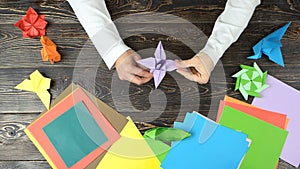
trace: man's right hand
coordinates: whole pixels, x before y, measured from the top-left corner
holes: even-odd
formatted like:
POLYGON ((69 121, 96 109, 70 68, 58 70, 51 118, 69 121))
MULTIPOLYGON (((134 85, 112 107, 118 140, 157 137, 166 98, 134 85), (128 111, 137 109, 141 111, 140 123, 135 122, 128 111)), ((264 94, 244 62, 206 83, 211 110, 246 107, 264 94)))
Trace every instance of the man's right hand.
POLYGON ((142 85, 142 84, 146 83, 152 79, 153 75, 147 69, 140 66, 136 61, 141 59, 140 55, 135 52, 136 51, 130 50, 128 50, 122 54, 117 60, 115 63, 115 66, 118 73, 119 78, 122 80, 126 80, 130 82, 134 83, 138 85, 142 85))

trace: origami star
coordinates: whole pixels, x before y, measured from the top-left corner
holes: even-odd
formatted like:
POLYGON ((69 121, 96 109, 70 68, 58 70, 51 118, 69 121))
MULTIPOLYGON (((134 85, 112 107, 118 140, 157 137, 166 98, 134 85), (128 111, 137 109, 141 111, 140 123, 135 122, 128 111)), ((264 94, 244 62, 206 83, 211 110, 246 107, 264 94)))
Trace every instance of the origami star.
POLYGON ((282 43, 280 41, 288 28, 290 26, 291 22, 289 22, 289 23, 272 33, 267 36, 257 43, 253 48, 255 55, 248 57, 248 59, 258 59, 262 57, 262 54, 264 54, 268 56, 270 60, 284 67, 284 63, 282 55, 280 48, 282 47, 282 43))
POLYGON ((57 62, 61 60, 61 56, 57 51, 57 49, 56 44, 47 37, 46 36, 42 36, 40 41, 43 47, 41 51, 42 59, 43 61, 47 61, 50 60, 51 64, 54 64, 54 62, 57 62))
POLYGON ((15 26, 21 29, 23 33, 23 37, 26 38, 26 37, 30 38, 34 38, 45 35, 45 30, 47 23, 45 20, 45 19, 44 15, 38 15, 36 11, 33 8, 29 7, 29 8, 26 15, 22 17, 23 18, 16 23, 15 22, 15 26))
POLYGON ((270 86, 266 84, 267 71, 263 73, 259 67, 255 62, 253 67, 244 65, 239 66, 243 69, 231 77, 233 77, 237 78, 235 89, 235 91, 239 90, 243 96, 245 100, 249 100, 248 99, 249 94, 250 96, 261 97, 260 92, 264 90, 270 86))
POLYGON ((17 89, 33 92, 35 92, 41 100, 42 102, 46 107, 49 111, 50 103, 50 99, 51 97, 49 92, 47 91, 50 87, 50 83, 51 79, 43 77, 39 71, 37 70, 30 75, 30 80, 26 79, 15 87, 17 89))
POLYGON ((177 69, 175 62, 175 61, 166 59, 166 55, 161 42, 159 42, 159 43, 154 54, 156 58, 152 57, 148 58, 137 61, 140 64, 150 69, 150 71, 153 75, 154 76, 155 88, 157 88, 166 74, 167 71, 172 71, 176 69, 177 69))

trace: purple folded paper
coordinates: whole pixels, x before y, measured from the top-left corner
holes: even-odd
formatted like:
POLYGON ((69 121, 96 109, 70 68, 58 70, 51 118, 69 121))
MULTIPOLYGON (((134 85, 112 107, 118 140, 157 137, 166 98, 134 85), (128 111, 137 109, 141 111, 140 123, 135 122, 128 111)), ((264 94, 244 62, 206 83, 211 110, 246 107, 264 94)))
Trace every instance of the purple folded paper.
POLYGON ((155 58, 153 57, 148 58, 137 61, 140 64, 150 69, 150 71, 153 75, 154 76, 155 88, 157 88, 165 76, 167 71, 169 71, 169 72, 177 69, 177 67, 175 63, 175 61, 166 59, 166 54, 164 50, 161 42, 159 42, 159 43, 154 54, 155 58))
POLYGON ((289 119, 289 124, 288 122, 287 130, 289 133, 280 158, 291 164, 296 167, 298 167, 300 160, 300 107, 299 103, 300 99, 300 91, 297 90, 275 78, 269 75, 268 76, 266 81, 270 87, 265 90, 261 93, 262 98, 255 98, 252 103, 252 105, 271 111, 277 112, 281 113, 286 114, 289 119))

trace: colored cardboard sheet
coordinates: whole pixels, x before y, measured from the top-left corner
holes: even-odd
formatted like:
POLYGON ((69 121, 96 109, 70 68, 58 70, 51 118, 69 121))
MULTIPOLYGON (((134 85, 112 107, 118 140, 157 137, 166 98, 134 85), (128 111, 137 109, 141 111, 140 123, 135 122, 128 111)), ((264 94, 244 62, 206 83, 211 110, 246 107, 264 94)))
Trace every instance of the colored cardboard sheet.
POLYGON ((119 168, 126 169, 160 169, 160 162, 147 143, 133 122, 130 120, 126 125, 120 134, 121 134, 121 138, 111 146, 111 147, 100 162, 96 169, 121 169, 119 168))
POLYGON ((210 169, 218 169, 222 168, 231 169, 236 169, 239 165, 248 149, 249 143, 247 140, 247 135, 241 132, 236 131, 218 124, 195 112, 193 113, 187 113, 187 114, 183 123, 175 122, 174 127, 184 130, 191 133, 190 137, 178 142, 172 144, 172 147, 165 159, 161 165, 162 168, 167 169, 181 169, 185 168, 190 169, 197 169, 201 168, 210 169))
POLYGON ((289 123, 287 127, 287 130, 289 133, 280 158, 293 165, 294 166, 299 167, 300 157, 300 107, 299 103, 300 97, 300 92, 292 87, 269 75, 267 78, 267 83, 271 86, 262 93, 263 98, 255 98, 252 103, 252 105, 268 110, 273 111, 280 112, 286 114, 289 119, 289 123))
POLYGON ((286 124, 287 120, 287 116, 283 114, 278 113, 265 110, 257 108, 250 106, 245 106, 229 102, 224 101, 220 101, 220 103, 218 113, 217 122, 219 122, 219 120, 223 111, 224 107, 224 106, 228 106, 238 110, 252 116, 257 118, 274 125, 280 128, 285 129, 286 124))
POLYGON ((85 106, 83 102, 79 102, 73 107, 43 128, 45 133, 67 166, 69 168, 86 156, 97 148, 101 145, 108 141, 108 139, 88 110, 85 106))
MULTIPOLYGON (((85 90, 79 86, 73 83, 71 83, 59 96, 58 95, 54 101, 52 101, 51 109, 53 107, 60 102, 66 97, 71 94, 72 94, 72 92, 79 88, 83 90, 85 93, 106 118, 112 125, 116 130, 119 134, 121 132, 127 123, 128 121, 126 118, 112 108, 96 97, 92 94, 85 90)), ((86 166, 85 169, 95 169, 103 157, 104 157, 105 153, 104 153, 99 156, 91 163, 86 166)), ((47 112, 48 111, 43 111, 45 112, 41 113, 40 117, 47 112)))
POLYGON ((271 169, 276 168, 278 160, 280 155, 287 136, 288 132, 278 127, 256 118, 245 113, 235 109, 228 106, 225 106, 220 120, 220 124, 226 126, 235 130, 241 131, 248 134, 248 138, 252 141, 251 145, 241 164, 240 169, 260 169, 264 168, 267 169, 271 169))
MULTIPOLYGON (((52 107, 54 106, 70 94, 74 91, 79 88, 83 90, 90 99, 101 112, 112 125, 116 130, 119 134, 121 132, 127 123, 128 121, 126 118, 112 108, 96 97, 92 94, 85 90, 79 86, 74 84, 75 83, 71 83, 60 95, 56 97, 56 98, 52 103, 52 107)), ((95 159, 92 163, 88 164, 88 166, 84 168, 86 169, 95 169, 98 165, 102 158, 104 157, 105 153, 103 153, 95 159)), ((41 116, 46 112, 46 111, 41 114, 41 116)))
MULTIPOLYGON (((242 101, 236 99, 228 96, 226 95, 225 94, 224 101, 227 102, 228 102, 241 105, 246 106, 247 106, 257 109, 261 109, 257 107, 242 101)), ((284 129, 286 129, 289 121, 289 120, 287 116, 285 124, 284 129)), ((221 116, 221 113, 218 113, 218 115, 217 119, 221 118, 218 116, 221 116)), ((264 120, 263 118, 260 120, 264 120)), ((266 109, 265 111, 267 111, 266 109)), ((275 111, 274 113, 276 113, 275 111)), ((280 112, 279 114, 281 114, 280 112)), ((217 121, 219 121, 218 119, 217 121)))
MULTIPOLYGON (((47 112, 42 115, 34 122, 26 128, 25 132, 41 152, 52 167, 53 168, 85 168, 104 152, 120 137, 117 132, 89 98, 82 89, 78 88, 77 89, 55 105, 47 112), (52 123, 63 123, 64 116, 66 112, 68 116, 69 111, 77 113, 75 114, 73 113, 74 118, 73 124, 77 123, 77 127, 81 128, 81 133, 76 133, 79 135, 84 136, 81 134, 85 132, 85 136, 88 136, 88 140, 94 144, 92 147, 89 143, 89 150, 82 159, 78 160, 78 155, 77 158, 78 161, 64 161, 63 157, 67 157, 67 154, 64 155, 60 152, 58 147, 68 144, 65 142, 60 143, 56 139, 56 142, 53 141, 53 136, 47 136, 46 133, 51 133, 49 129, 56 129, 52 123), (107 140, 104 143, 103 138, 99 140, 100 136, 99 134, 95 134, 91 129, 95 129, 100 132, 99 127, 106 137, 107 140), (80 111, 72 111, 72 108, 76 108, 76 104, 81 104, 81 109, 87 108, 84 112, 80 111), (94 119, 94 121, 84 122, 88 118, 85 113, 89 112, 90 116, 89 120, 94 119), (94 125, 90 125, 91 122, 98 124, 98 130, 94 125), (82 108, 82 104, 84 105, 82 108)), ((62 139, 70 140, 66 134, 69 131, 63 131, 66 133, 58 135, 60 137, 66 136, 62 139)), ((77 147, 69 148, 71 150, 81 149, 82 144, 76 144, 77 147)), ((72 130, 75 128, 66 127, 74 132, 79 132, 79 130, 77 131, 72 130)), ((75 152, 67 152, 70 153, 77 153, 75 152)), ((75 136, 72 133, 71 136, 75 136)))
MULTIPOLYGON (((71 83, 60 95, 56 97, 56 98, 52 103, 51 107, 53 107, 58 103, 62 101, 63 99, 69 95, 74 91, 79 88, 83 90, 85 93, 106 118, 112 125, 116 130, 119 134, 120 133, 127 123, 128 121, 126 118, 112 108, 96 97, 92 94, 85 90, 79 86, 74 84, 75 83, 71 83)), ((95 169, 103 157, 104 157, 105 153, 104 153, 99 156, 91 163, 86 166, 85 169, 95 169)), ((45 112, 41 113, 40 117, 47 112, 48 111, 43 111, 45 112)))

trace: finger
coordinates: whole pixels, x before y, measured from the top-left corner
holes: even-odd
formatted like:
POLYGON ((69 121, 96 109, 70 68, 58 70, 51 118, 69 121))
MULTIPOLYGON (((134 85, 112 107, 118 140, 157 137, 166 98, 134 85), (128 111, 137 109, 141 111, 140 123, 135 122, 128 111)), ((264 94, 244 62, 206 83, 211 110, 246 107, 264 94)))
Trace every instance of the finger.
POLYGON ((137 60, 141 60, 141 56, 137 53, 136 52, 132 54, 135 61, 136 60, 137 62, 137 60))
POLYGON ((192 72, 187 69, 177 69, 176 71, 180 74, 186 78, 191 81, 195 81, 194 78, 194 76, 192 72))
POLYGON ((141 77, 148 78, 152 78, 153 76, 150 72, 142 69, 143 68, 137 67, 133 67, 130 69, 130 73, 134 75, 137 75, 141 77))
POLYGON ((152 78, 144 78, 137 76, 131 75, 131 78, 127 80, 135 84, 140 85, 141 85, 150 81, 152 78))
POLYGON ((206 84, 208 81, 208 77, 204 75, 199 73, 198 71, 197 73, 197 70, 192 68, 191 70, 185 69, 178 69, 177 72, 186 78, 192 81, 196 82, 200 84, 206 84))
POLYGON ((180 60, 175 60, 175 63, 178 69, 183 68, 187 68, 188 67, 185 63, 184 61, 180 60))
POLYGON ((150 69, 141 64, 138 63, 138 62, 136 63, 138 67, 142 68, 143 70, 147 70, 149 73, 150 69))
POLYGON ((185 60, 183 61, 186 67, 196 67, 199 63, 199 61, 195 59, 195 57, 192 58, 187 60, 185 60))
POLYGON ((136 75, 137 75, 143 78, 150 78, 150 80, 153 76, 153 74, 152 74, 148 71, 144 70, 135 74, 136 75))

